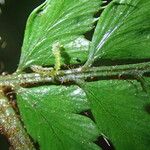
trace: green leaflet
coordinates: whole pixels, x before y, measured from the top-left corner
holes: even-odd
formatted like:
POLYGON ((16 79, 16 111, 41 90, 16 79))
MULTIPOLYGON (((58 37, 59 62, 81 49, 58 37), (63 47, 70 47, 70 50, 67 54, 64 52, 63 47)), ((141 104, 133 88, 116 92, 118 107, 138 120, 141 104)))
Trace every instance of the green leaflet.
POLYGON ((150 120, 150 97, 149 92, 150 94, 149 84, 150 79, 145 85, 147 86, 142 87, 140 83, 136 81, 130 80, 123 80, 125 81, 117 80, 108 80, 106 81, 100 81, 88 83, 82 85, 84 89, 91 104, 92 111, 95 118, 100 131, 103 134, 111 140, 116 150, 148 150, 150 141, 150 124, 149 126, 150 120))
POLYGON ((85 65, 91 65, 92 62, 96 59, 112 59, 110 60, 117 59, 143 59, 150 58, 150 10, 149 12, 150 5, 150 1, 146 0, 113 0, 107 7, 101 15, 95 31, 90 49, 90 52, 87 64, 85 65))
MULTIPOLYGON (((93 28, 93 23, 96 21, 93 17, 94 13, 100 9, 101 0, 47 0, 32 12, 27 22, 21 56, 19 65, 18 70, 22 70, 29 66, 33 64, 40 65, 50 65, 54 64, 54 57, 51 52, 52 45, 56 42, 60 42, 64 48, 64 53, 72 60, 68 60, 69 63, 79 63, 72 57, 78 58, 77 49, 71 48, 66 48, 66 44, 68 44, 79 38, 82 35, 93 28)), ((80 57, 81 61, 86 61, 87 57, 85 57, 84 50, 88 51, 87 50, 87 44, 82 42, 82 44, 77 46, 81 47, 80 56, 83 52, 83 57, 80 57)))
POLYGON ((76 86, 68 86, 70 87, 62 86, 57 86, 53 85, 51 86, 44 86, 36 88, 27 88, 29 89, 21 88, 17 93, 17 100, 20 111, 24 122, 28 132, 34 140, 38 142, 40 146, 40 150, 50 150, 48 149, 57 150, 99 150, 100 148, 95 144, 93 142, 98 135, 98 131, 94 123, 88 118, 84 116, 79 115, 80 112, 89 108, 88 103, 86 99, 85 94, 82 89, 76 86))

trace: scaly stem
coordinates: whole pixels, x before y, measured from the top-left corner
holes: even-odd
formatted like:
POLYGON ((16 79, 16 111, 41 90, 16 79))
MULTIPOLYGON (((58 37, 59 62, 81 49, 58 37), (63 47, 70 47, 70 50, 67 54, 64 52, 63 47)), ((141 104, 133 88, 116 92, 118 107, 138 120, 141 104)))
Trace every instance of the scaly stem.
POLYGON ((5 135, 8 139, 10 144, 13 148, 15 150, 34 150, 34 148, 32 142, 31 143, 30 139, 22 125, 16 114, 8 100, 5 96, 1 87, 0 88, 0 121, 1 133, 5 135))
POLYGON ((55 77, 49 76, 49 71, 47 75, 45 72, 45 75, 37 73, 33 73, 15 74, 4 76, 0 76, 0 86, 9 86, 14 87, 19 85, 23 85, 43 83, 47 82, 50 83, 55 83, 56 81, 61 83, 66 82, 74 82, 78 80, 85 80, 91 78, 91 80, 95 77, 99 78, 99 80, 105 78, 103 77, 107 77, 111 78, 111 76, 115 76, 119 78, 121 76, 132 76, 134 77, 139 75, 143 75, 145 73, 150 73, 150 62, 145 62, 147 63, 142 63, 125 65, 107 66, 95 67, 91 67, 85 70, 81 68, 66 70, 59 70, 56 76, 55 77))

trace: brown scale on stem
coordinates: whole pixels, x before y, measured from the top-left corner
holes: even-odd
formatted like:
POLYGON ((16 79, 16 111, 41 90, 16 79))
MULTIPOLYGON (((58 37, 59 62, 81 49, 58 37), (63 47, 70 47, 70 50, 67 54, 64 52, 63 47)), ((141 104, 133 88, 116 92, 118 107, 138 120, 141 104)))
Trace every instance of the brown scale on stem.
POLYGON ((4 87, 0 87, 0 130, 1 134, 5 135, 9 142, 11 146, 11 149, 16 150, 33 150, 35 149, 30 139, 22 125, 18 117, 15 112, 6 96, 5 97, 4 91, 5 91, 4 87))

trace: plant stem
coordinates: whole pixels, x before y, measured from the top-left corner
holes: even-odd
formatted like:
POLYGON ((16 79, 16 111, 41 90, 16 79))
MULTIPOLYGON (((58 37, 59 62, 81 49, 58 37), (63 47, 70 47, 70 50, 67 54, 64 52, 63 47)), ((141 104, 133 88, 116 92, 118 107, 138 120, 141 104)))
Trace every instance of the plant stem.
POLYGON ((1 133, 5 135, 8 139, 10 144, 13 148, 15 150, 34 150, 34 148, 32 142, 31 143, 30 139, 22 125, 16 114, 8 100, 5 96, 3 92, 2 88, 0 88, 0 119, 1 133))
POLYGON ((54 77, 47 74, 43 75, 44 74, 35 73, 13 74, 12 75, 0 76, 0 86, 11 86, 11 87, 15 86, 33 84, 44 83, 46 82, 51 83, 55 83, 56 81, 61 83, 66 82, 74 82, 78 80, 85 80, 90 78, 91 80, 96 77, 100 80, 104 78, 105 77, 112 78, 110 77, 115 76, 118 78, 121 76, 131 76, 135 77, 143 75, 145 73, 150 73, 150 62, 148 62, 144 63, 133 64, 123 65, 109 66, 91 67, 85 70, 81 68, 72 69, 68 70, 62 70, 58 71, 57 75, 54 77))

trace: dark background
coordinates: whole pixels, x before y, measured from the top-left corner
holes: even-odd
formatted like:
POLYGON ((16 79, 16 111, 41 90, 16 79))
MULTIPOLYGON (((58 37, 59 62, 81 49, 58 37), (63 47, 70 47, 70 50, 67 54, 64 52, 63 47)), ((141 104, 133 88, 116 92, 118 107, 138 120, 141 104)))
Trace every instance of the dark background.
MULTIPOLYGON (((4 5, 0 5, 1 11, 2 9, 2 14, 0 14, 0 74, 3 72, 10 72, 8 73, 14 72, 17 67, 17 65, 19 61, 21 47, 23 39, 24 32, 26 21, 29 15, 34 8, 44 1, 45 0, 5 0, 5 4, 4 5)), ((8 145, 7 140, 2 136, 4 135, 0 135, 0 150, 8 150, 8 145)))
POLYGON ((2 8, 2 13, 0 16, 0 39, 0 73, 4 71, 11 72, 15 71, 16 68, 19 60, 21 47, 23 39, 24 31, 27 18, 33 9, 45 0, 5 0, 5 4, 0 6, 1 10, 2 8))

